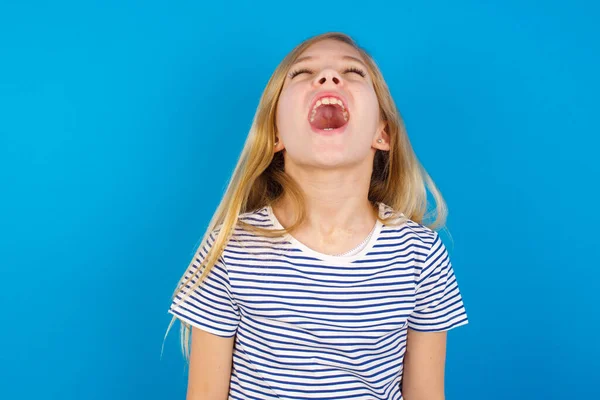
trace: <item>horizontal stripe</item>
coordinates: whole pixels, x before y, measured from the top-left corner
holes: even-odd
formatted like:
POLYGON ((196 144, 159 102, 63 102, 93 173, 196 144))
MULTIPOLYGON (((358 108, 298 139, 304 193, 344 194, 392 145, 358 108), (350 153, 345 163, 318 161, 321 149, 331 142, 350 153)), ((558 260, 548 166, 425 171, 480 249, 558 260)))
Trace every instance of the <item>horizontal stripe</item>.
MULTIPOLYGON (((438 234, 423 225, 408 220, 400 225, 378 223, 373 234, 355 254, 337 257, 318 253, 287 236, 267 238, 237 225, 223 253, 202 284, 181 304, 182 295, 198 282, 195 278, 177 295, 168 312, 192 326, 223 337, 236 336, 229 399, 296 400, 310 398, 403 400, 400 388, 408 329, 426 332, 447 330, 469 323, 448 253, 438 234)), ((269 206, 240 215, 239 220, 254 226, 272 229, 281 227, 269 206)), ((196 253, 196 260, 183 277, 188 277, 196 272, 219 231, 219 226, 196 253)), ((380 217, 389 217, 394 210, 380 203, 380 217)))

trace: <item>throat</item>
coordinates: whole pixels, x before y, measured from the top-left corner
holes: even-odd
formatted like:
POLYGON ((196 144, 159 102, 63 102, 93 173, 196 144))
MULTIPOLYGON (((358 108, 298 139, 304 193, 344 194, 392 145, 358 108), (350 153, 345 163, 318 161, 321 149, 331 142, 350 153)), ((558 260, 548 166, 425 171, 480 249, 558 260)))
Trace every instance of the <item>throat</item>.
POLYGON ((347 123, 347 112, 343 111, 338 105, 322 105, 312 112, 310 122, 313 127, 320 130, 329 129, 337 129, 343 126, 347 123))

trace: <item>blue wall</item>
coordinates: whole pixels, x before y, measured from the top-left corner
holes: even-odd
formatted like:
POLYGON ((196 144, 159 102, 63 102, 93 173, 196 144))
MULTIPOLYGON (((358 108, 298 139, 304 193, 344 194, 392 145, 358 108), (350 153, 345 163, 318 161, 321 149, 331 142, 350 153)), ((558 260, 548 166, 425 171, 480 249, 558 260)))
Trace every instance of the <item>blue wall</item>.
POLYGON ((171 292, 189 260, 224 189, 243 144, 261 92, 275 66, 294 45, 311 35, 331 30, 345 31, 372 52, 382 69, 403 116, 416 152, 442 191, 450 207, 448 246, 472 323, 450 333, 447 368, 448 400, 515 399, 600 399, 600 389, 591 383, 600 371, 598 336, 600 279, 597 234, 598 134, 599 9, 593 2, 499 1, 352 3, 345 2, 208 5, 198 1, 7 2, 0 3, 0 295, 2 314, 0 365, 0 399, 184 399, 186 376, 175 328, 167 340, 164 357, 160 360, 161 342, 170 317, 166 313, 171 292))

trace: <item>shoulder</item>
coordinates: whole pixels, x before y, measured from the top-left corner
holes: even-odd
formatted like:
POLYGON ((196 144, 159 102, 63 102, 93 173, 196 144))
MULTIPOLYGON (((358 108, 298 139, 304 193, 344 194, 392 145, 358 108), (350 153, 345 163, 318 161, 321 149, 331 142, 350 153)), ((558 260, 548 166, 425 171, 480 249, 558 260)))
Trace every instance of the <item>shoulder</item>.
POLYGON ((240 213, 238 220, 238 225, 235 227, 238 229, 242 228, 245 224, 257 227, 268 228, 272 226, 273 224, 268 210, 268 206, 263 206, 259 208, 254 210, 253 210, 240 213))
POLYGON ((270 236, 264 233, 275 228, 267 206, 264 206, 257 209, 240 213, 235 224, 229 233, 229 238, 223 251, 223 255, 226 260, 238 259, 250 262, 255 258, 263 258, 273 250, 282 239, 270 236))
MULTIPOLYGON (((273 226, 272 220, 269 215, 267 207, 265 206, 258 209, 240 213, 235 224, 228 233, 233 236, 237 234, 249 233, 252 232, 248 227, 265 228, 269 228, 273 226)), ((209 236, 213 241, 223 229, 224 223, 220 221, 211 231, 209 236)))
POLYGON ((379 205, 380 217, 385 221, 382 228, 381 235, 384 240, 420 249, 424 252, 429 250, 438 237, 438 233, 430 228, 407 217, 401 212, 388 205, 382 203, 379 205))
POLYGON ((234 226, 230 227, 226 227, 224 222, 219 222, 211 229, 206 231, 204 237, 200 242, 211 248, 225 228, 228 231, 224 233, 228 238, 223 248, 223 255, 231 246, 236 247, 236 243, 252 241, 256 239, 260 238, 260 234, 251 228, 269 228, 272 224, 266 206, 256 210, 240 213, 234 226))

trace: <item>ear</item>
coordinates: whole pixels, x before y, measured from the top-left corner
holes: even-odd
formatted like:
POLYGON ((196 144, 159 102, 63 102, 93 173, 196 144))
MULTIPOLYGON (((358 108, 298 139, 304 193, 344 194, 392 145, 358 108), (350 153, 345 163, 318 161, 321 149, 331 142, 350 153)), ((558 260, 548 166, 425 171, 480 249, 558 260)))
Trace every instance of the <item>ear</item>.
POLYGON ((389 135, 387 132, 387 121, 382 121, 379 125, 377 132, 373 139, 372 147, 379 150, 388 151, 390 150, 390 140, 389 135))
POLYGON ((285 146, 282 141, 282 139, 278 136, 277 135, 276 140, 277 141, 273 148, 274 149, 274 153, 276 153, 284 149, 285 147, 285 146))

